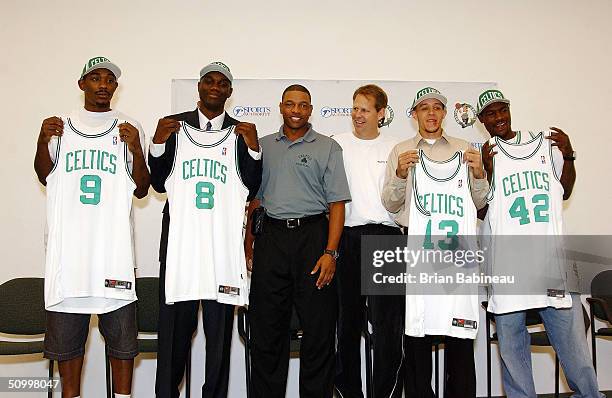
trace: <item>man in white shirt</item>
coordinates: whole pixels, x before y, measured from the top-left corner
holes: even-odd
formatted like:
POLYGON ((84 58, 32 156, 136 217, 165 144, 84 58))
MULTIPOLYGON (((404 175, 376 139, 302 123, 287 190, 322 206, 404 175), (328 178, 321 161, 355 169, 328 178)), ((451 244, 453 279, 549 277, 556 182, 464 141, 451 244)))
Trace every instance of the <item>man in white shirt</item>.
MULTIPOLYGON (((365 307, 366 297, 361 294, 360 282, 361 276, 361 235, 401 235, 401 231, 380 201, 388 153, 400 140, 392 136, 380 134, 379 128, 383 125, 388 99, 386 93, 378 86, 370 84, 358 88, 354 93, 352 110, 353 132, 333 136, 343 149, 343 158, 352 200, 346 203, 346 212, 337 268, 337 282, 339 298, 339 314, 337 330, 337 346, 335 387, 342 397, 363 398, 361 375, 360 343, 366 315, 365 307)), ((376 397, 400 397, 402 393, 402 351, 404 320, 404 296, 381 296, 368 296, 372 326, 376 341, 373 358, 373 389, 376 397)))

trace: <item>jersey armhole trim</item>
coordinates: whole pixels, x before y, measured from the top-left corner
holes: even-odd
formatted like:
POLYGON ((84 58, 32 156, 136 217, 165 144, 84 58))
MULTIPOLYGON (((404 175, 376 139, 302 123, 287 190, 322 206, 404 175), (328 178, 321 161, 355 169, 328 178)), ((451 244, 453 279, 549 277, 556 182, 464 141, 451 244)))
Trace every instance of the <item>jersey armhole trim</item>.
POLYGON ((56 169, 59 162, 60 149, 62 140, 62 136, 58 136, 57 147, 56 146, 55 157, 55 161, 52 168, 49 173, 47 177, 48 178, 56 169))
MULTIPOLYGON (((130 172, 128 165, 128 148, 127 144, 123 143, 124 147, 124 160, 125 170, 131 181, 137 186, 137 185, 133 177, 132 172, 130 172)), ((133 166, 132 169, 133 171, 133 166)))
MULTIPOLYGON (((178 154, 179 138, 179 134, 175 133, 175 145, 174 150, 172 167, 169 174, 168 175, 165 180, 164 183, 168 181, 171 176, 173 175, 176 164, 177 154, 178 154)), ((186 122, 180 122, 184 124, 186 122)))
MULTIPOLYGON (((558 171, 556 170, 555 165, 553 154, 553 150, 554 148, 552 144, 551 140, 546 140, 548 141, 549 151, 549 159, 553 174, 556 180, 560 182, 560 175, 558 171)), ((561 172, 562 174, 562 169, 561 172)))
MULTIPOLYGON (((493 199, 495 188, 495 156, 493 156, 492 161, 492 170, 490 186, 489 190, 485 198, 487 203, 490 203, 493 199)), ((496 142, 497 145, 497 140, 498 140, 496 136, 495 138, 496 142)))
POLYGON ((420 202, 418 190, 416 180, 416 167, 418 166, 414 165, 415 169, 412 170, 412 196, 411 200, 415 201, 415 208, 422 214, 427 217, 431 217, 431 213, 424 209, 420 202))
POLYGON ((467 161, 464 166, 465 166, 466 170, 468 189, 471 197, 472 188, 471 177, 471 175, 469 165, 468 166, 467 161))

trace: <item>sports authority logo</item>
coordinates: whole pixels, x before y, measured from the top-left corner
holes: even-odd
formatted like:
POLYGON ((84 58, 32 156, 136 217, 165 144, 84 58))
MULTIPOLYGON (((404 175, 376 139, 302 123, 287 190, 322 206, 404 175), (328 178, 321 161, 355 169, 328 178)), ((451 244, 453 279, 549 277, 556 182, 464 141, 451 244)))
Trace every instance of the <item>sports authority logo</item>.
POLYGON ((380 127, 382 127, 390 125, 394 118, 394 112, 390 105, 387 105, 387 106, 385 110, 385 117, 380 127))
POLYGON ((409 106, 406 110, 406 115, 410 120, 412 117, 412 108, 410 107, 409 106))
POLYGON ((347 117, 351 115, 352 108, 348 107, 331 107, 325 106, 321 108, 320 113, 321 117, 325 118, 334 117, 347 117))
POLYGON ((475 123, 476 119, 476 112, 474 108, 470 104, 464 103, 456 103, 455 106, 454 117, 456 122, 463 128, 471 126, 475 123))
POLYGON ((266 117, 270 116, 271 112, 271 107, 263 106, 235 106, 233 109, 233 115, 236 117, 266 117))

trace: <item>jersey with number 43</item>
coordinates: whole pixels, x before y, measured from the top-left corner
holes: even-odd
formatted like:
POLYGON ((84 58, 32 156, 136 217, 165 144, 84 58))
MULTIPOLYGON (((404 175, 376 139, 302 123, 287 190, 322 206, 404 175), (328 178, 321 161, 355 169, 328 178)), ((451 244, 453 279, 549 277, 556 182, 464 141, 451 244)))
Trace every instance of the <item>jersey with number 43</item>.
MULTIPOLYGON (((471 196, 468 167, 463 161, 463 152, 456 152, 450 159, 440 162, 429 159, 420 149, 419 161, 413 168, 413 195, 409 206, 408 246, 410 250, 424 253, 455 254, 457 258, 467 258, 462 255, 474 256, 476 251, 476 209, 471 196)), ((477 333, 478 319, 478 306, 477 285, 454 283, 452 287, 442 286, 434 286, 435 294, 428 294, 433 290, 427 285, 420 285, 415 288, 411 284, 407 284, 406 301, 405 333, 410 336, 419 337, 426 335, 445 335, 460 338, 474 339, 477 333)), ((422 275, 435 276, 437 270, 445 270, 445 275, 451 275, 456 282, 456 274, 470 275, 479 271, 473 261, 464 262, 455 260, 450 262, 423 262, 407 269, 407 273, 422 275)))
POLYGON ((176 145, 173 168, 165 183, 170 209, 170 222, 167 253, 165 290, 167 303, 201 299, 216 300, 221 303, 237 305, 248 305, 248 292, 246 266, 243 245, 243 227, 245 206, 248 190, 241 180, 237 160, 237 136, 234 132, 234 126, 218 131, 203 131, 181 121, 181 127, 176 136, 176 145))
POLYGON ((571 298, 566 289, 566 262, 563 249, 562 195, 563 189, 553 162, 553 148, 549 139, 541 132, 528 141, 520 143, 507 142, 497 137, 491 139, 490 144, 496 144, 491 188, 487 218, 491 233, 489 272, 495 276, 513 274, 516 285, 493 285, 490 294, 488 311, 499 314, 535 308, 551 306, 558 308, 571 307, 571 298))
POLYGON ((73 313, 107 313, 136 300, 134 281, 134 262, 130 219, 133 192, 136 186, 128 169, 126 160, 128 148, 119 138, 118 120, 111 120, 105 125, 96 128, 80 125, 77 118, 62 118, 64 125, 64 133, 59 139, 53 168, 47 179, 47 220, 48 234, 45 276, 45 306, 48 310, 73 313))

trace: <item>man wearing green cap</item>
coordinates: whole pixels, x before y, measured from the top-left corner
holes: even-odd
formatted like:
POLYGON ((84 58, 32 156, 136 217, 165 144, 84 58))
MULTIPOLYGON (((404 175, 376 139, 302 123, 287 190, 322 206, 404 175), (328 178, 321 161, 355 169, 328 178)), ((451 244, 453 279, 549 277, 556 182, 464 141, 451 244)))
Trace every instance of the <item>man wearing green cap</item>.
MULTIPOLYGON (((488 308, 494 313, 502 363, 502 378, 505 391, 508 397, 532 397, 536 395, 532 372, 528 330, 525 326, 526 310, 536 308, 544 324, 549 339, 559 359, 571 389, 577 393, 572 396, 589 397, 603 397, 598 388, 597 378, 591 362, 584 333, 584 323, 580 295, 568 281, 567 285, 571 298, 571 306, 535 305, 530 304, 540 299, 539 295, 514 295, 505 301, 512 301, 513 305, 521 310, 509 312, 488 308)), ((513 131, 511 127, 510 102, 499 90, 488 90, 479 95, 477 112, 478 118, 492 137, 498 137, 513 144, 524 144, 530 142, 540 137, 529 132, 513 131)), ((562 195, 563 200, 568 199, 572 191, 576 176, 574 165, 575 157, 568 135, 558 128, 551 127, 551 131, 543 137, 551 141, 552 151, 544 151, 550 154, 553 171, 558 176, 557 170, 562 170, 558 180, 563 190, 562 195)), ((508 212, 505 208, 500 212, 488 212, 482 226, 484 237, 490 236, 492 240, 513 228, 509 222, 514 216, 511 212, 509 218, 504 215, 508 212), (493 228, 490 220, 497 217, 496 224, 504 223, 509 226, 505 228, 493 228)), ((497 156, 496 145, 486 142, 482 149, 483 162, 489 176, 493 175, 494 167, 493 158, 497 156)), ((546 223, 554 222, 553 218, 558 218, 557 222, 561 223, 561 214, 557 217, 553 211, 547 209, 562 208, 551 204, 553 200, 561 201, 561 192, 559 196, 547 195, 550 206, 547 202, 546 223)), ((521 222, 522 233, 537 235, 532 229, 524 230, 534 224, 521 222)), ((545 168, 547 155, 542 155, 541 167, 545 168)))
MULTIPOLYGON (((381 197, 383 204, 388 211, 394 214, 396 223, 406 227, 409 223, 409 206, 412 195, 411 174, 412 167, 419 161, 418 150, 423 150, 426 156, 436 161, 443 161, 452 157, 456 151, 464 151, 464 158, 469 167, 469 175, 472 198, 475 206, 479 209, 485 206, 488 183, 479 152, 470 146, 467 141, 446 135, 442 127, 446 112, 447 99, 436 88, 426 87, 417 92, 411 108, 411 115, 417 121, 419 134, 396 145, 388 156, 384 185, 381 197)), ((476 393, 476 382, 473 349, 473 340, 446 336, 447 357, 446 394, 453 397, 474 397, 476 393)), ((406 396, 434 397, 431 387, 431 336, 419 337, 405 336, 405 346, 407 387, 406 396)))
POLYGON ((77 397, 80 393, 80 379, 89 325, 90 314, 98 314, 99 328, 104 337, 111 361, 115 397, 129 397, 131 390, 133 359, 138 353, 135 315, 134 256, 133 252, 131 208, 133 195, 139 198, 146 196, 151 181, 143 153, 144 133, 139 123, 109 106, 122 72, 115 64, 102 56, 88 60, 77 82, 84 95, 84 107, 66 117, 51 117, 43 121, 38 141, 34 166, 40 182, 47 187, 47 214, 48 234, 45 279, 46 334, 44 344, 46 358, 58 361, 63 388, 62 397, 77 397))
MULTIPOLYGON (((166 202, 163 212, 159 257, 160 263, 160 285, 159 348, 156 375, 156 396, 160 398, 178 398, 180 385, 191 353, 191 342, 198 325, 198 314, 201 303, 206 344, 205 382, 201 389, 203 398, 222 398, 227 396, 230 366, 230 353, 234 315, 234 305, 223 303, 209 297, 191 298, 171 304, 167 303, 168 289, 172 290, 173 284, 168 282, 172 277, 172 252, 168 248, 173 241, 172 231, 187 223, 188 211, 180 211, 193 203, 191 198, 189 204, 178 200, 174 203, 166 202), (172 217, 173 228, 170 222, 171 203, 176 211, 172 217)), ((248 199, 253 198, 259 189, 262 168, 255 124, 241 122, 229 116, 224 109, 225 103, 232 93, 233 76, 228 66, 221 62, 212 62, 200 69, 198 86, 199 100, 195 109, 160 119, 150 147, 149 160, 153 188, 161 194, 167 191, 166 183, 174 167, 175 160, 180 154, 178 133, 186 136, 185 131, 179 131, 182 122, 198 129, 199 139, 205 139, 207 135, 213 137, 221 130, 234 126, 237 165, 243 185, 249 190, 248 199)), ((217 202, 231 203, 231 211, 244 212, 245 202, 239 203, 232 197, 216 197, 217 202)), ((230 241, 228 225, 214 225, 218 241, 230 241)), ((183 275, 193 275, 193 261, 178 264, 174 271, 183 275)), ((194 253, 197 244, 194 231, 193 238, 186 243, 194 253)), ((217 275, 211 274, 210 279, 216 279, 217 275)), ((239 223, 240 235, 243 231, 239 223)), ((187 290, 182 284, 179 288, 187 290)))

